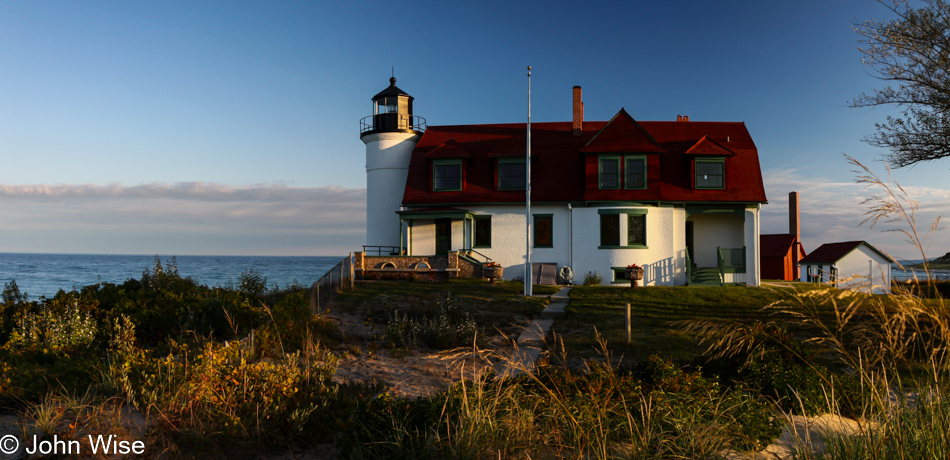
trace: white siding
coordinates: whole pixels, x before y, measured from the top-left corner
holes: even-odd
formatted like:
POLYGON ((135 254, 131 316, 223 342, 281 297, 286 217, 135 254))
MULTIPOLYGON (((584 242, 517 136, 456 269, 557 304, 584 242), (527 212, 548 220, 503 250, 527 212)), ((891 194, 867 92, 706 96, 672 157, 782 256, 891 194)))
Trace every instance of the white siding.
POLYGON ((838 287, 876 294, 890 294, 890 264, 868 247, 862 244, 853 251, 838 261, 836 265, 838 269, 838 287))

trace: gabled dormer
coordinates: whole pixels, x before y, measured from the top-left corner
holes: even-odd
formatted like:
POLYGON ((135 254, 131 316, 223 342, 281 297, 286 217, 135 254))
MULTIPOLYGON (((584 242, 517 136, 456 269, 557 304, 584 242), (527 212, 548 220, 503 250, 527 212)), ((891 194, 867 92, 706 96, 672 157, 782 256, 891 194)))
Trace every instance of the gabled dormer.
POLYGON ((688 149, 685 153, 690 160, 690 164, 693 189, 725 189, 727 184, 726 169, 726 162, 728 158, 737 154, 721 143, 707 136, 703 137, 688 149))
POLYGON ((471 158, 471 154, 454 139, 450 139, 427 153, 424 158, 430 161, 431 167, 431 190, 435 192, 458 192, 464 190, 465 178, 465 161, 471 158))
POLYGON ((521 136, 513 136, 487 154, 487 157, 493 160, 495 173, 494 181, 496 190, 526 190, 526 138, 521 136))
POLYGON ((647 131, 622 108, 618 113, 591 138, 579 151, 587 157, 585 161, 589 172, 588 177, 587 190, 642 190, 647 188, 651 177, 658 181, 660 174, 660 162, 658 156, 666 152, 651 134, 647 131))

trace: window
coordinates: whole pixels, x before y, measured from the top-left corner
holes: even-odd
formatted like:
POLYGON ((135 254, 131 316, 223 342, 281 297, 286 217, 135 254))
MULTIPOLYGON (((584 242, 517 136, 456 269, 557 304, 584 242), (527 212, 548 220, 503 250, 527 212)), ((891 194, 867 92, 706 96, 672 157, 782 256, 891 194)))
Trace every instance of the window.
POLYGON ((626 189, 646 189, 646 175, 645 173, 646 159, 642 157, 627 157, 625 160, 626 189))
POLYGON ((724 188, 724 164, 723 160, 695 160, 695 188, 720 189, 724 188))
POLYGON ((487 248, 491 247, 491 216, 475 216, 474 221, 474 248, 487 248))
POLYGON ((602 209, 597 212, 600 216, 600 249, 647 249, 647 209, 602 209))
POLYGON ((433 191, 460 191, 462 188, 462 167, 461 160, 439 160, 433 162, 433 191))
POLYGON ((600 214, 600 228, 601 232, 600 243, 601 246, 619 246, 620 242, 619 214, 600 214))
POLYGON ((628 214, 627 217, 628 222, 627 243, 628 246, 646 246, 646 214, 628 214))
POLYGON ((534 247, 553 247, 553 215, 549 214, 543 215, 534 215, 534 247))
POLYGON ((629 284, 630 282, 626 277, 626 267, 610 267, 613 275, 612 279, 612 283, 622 283, 629 284))
POLYGON ((524 190, 526 186, 526 169, 524 160, 503 159, 498 161, 498 181, 497 188, 500 190, 524 190))
POLYGON ((602 157, 599 161, 599 173, 600 177, 599 184, 600 189, 620 189, 620 157, 602 157))

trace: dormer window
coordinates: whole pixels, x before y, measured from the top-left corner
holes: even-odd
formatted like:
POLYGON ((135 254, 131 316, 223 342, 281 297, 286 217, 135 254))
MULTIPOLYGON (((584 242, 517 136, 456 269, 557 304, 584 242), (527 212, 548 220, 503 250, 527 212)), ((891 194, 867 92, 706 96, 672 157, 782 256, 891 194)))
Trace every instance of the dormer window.
POLYGON ((640 156, 625 156, 625 177, 626 181, 625 186, 628 189, 645 189, 647 185, 646 176, 646 157, 640 156))
POLYGON ((432 183, 433 191, 462 191, 462 160, 437 160, 433 162, 433 178, 432 183))
POLYGON ((524 159, 499 159, 497 166, 498 177, 497 190, 524 190, 526 187, 526 168, 524 159))
POLYGON ((703 159, 695 159, 695 188, 700 189, 724 189, 724 159, 709 160, 703 159))
POLYGON ((613 155, 611 156, 602 156, 598 159, 599 163, 599 167, 598 188, 602 190, 619 189, 645 189, 647 186, 646 161, 646 156, 642 155, 613 155))
POLYGON ((620 189, 620 179, 621 181, 620 168, 621 158, 616 156, 612 156, 608 157, 601 157, 599 160, 599 189, 620 189))

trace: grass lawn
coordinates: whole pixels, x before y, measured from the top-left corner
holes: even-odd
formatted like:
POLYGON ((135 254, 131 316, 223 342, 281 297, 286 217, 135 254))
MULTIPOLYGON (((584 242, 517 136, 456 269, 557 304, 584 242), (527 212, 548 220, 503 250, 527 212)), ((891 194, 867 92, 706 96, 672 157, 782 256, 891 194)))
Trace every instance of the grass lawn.
MULTIPOLYGON (((523 297, 524 287, 521 282, 507 282, 501 281, 491 284, 484 280, 470 279, 454 279, 443 283, 370 281, 358 283, 356 290, 338 294, 333 301, 332 311, 355 314, 368 321, 385 323, 393 311, 435 314, 440 296, 450 293, 460 300, 462 307, 476 322, 480 330, 490 333, 496 330, 516 335, 531 317, 541 312, 548 303, 548 298, 523 297)), ((533 286, 534 295, 552 295, 559 289, 549 286, 533 286)))
MULTIPOLYGON (((570 292, 571 299, 565 315, 555 321, 554 330, 562 337, 569 358, 589 358, 602 356, 595 335, 595 329, 605 340, 615 359, 623 357, 624 362, 640 362, 653 354, 674 359, 691 359, 703 351, 694 335, 683 330, 676 322, 686 320, 730 321, 751 323, 757 320, 782 320, 783 316, 776 309, 764 307, 792 298, 795 291, 791 288, 729 286, 723 287, 643 287, 634 289, 626 288, 577 286, 570 292), (628 302, 632 306, 632 343, 626 344, 625 306, 628 302)), ((796 334, 808 334, 797 321, 790 325, 790 331, 796 334)), ((833 313, 830 305, 821 315, 831 321, 833 313)), ((814 285, 804 284, 795 288, 801 290, 815 289, 814 285)))

